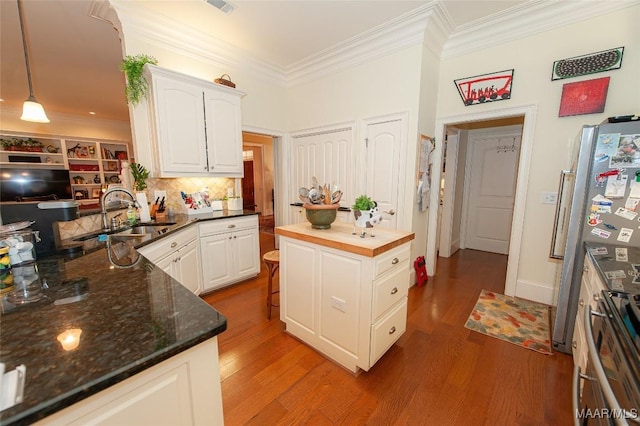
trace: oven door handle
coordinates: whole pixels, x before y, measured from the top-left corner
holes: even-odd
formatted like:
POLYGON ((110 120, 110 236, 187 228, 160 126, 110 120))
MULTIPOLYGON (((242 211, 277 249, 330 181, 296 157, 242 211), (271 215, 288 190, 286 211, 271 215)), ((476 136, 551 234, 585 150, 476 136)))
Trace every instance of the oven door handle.
POLYGON ((604 316, 605 322, 607 316, 597 312, 592 312, 591 306, 587 304, 584 314, 584 323, 589 362, 591 363, 599 386, 612 411, 620 413, 622 410, 617 401, 609 383, 601 362, 599 358, 599 352, 594 340, 591 319, 592 316, 604 316))
MULTIPOLYGON (((574 367, 573 376, 572 402, 573 408, 573 413, 578 413, 579 407, 579 393, 581 376, 580 371, 580 367, 577 363, 574 367)), ((579 417, 580 416, 574 415, 574 426, 580 426, 579 417)))

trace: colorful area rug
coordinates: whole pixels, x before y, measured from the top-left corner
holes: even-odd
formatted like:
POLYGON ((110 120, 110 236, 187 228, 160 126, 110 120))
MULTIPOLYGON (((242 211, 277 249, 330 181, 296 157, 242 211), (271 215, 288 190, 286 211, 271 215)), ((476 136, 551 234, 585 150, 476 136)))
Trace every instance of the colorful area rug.
POLYGON ((552 354, 550 342, 550 307, 539 303, 482 290, 478 300, 465 325, 469 329, 493 337, 545 354, 552 354))

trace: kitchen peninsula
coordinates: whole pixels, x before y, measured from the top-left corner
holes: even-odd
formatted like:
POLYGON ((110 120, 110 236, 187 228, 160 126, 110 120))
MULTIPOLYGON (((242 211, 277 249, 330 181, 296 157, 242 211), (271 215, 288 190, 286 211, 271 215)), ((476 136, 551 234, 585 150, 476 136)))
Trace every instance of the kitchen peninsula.
POLYGON ((409 283, 410 241, 414 239, 414 233, 376 228, 373 237, 369 228, 365 239, 353 234, 353 225, 334 222, 328 230, 314 230, 309 222, 275 228, 275 233, 280 236, 280 318, 285 324, 287 332, 295 336, 352 372, 368 371, 398 339, 406 330, 407 302, 409 283))
MULTIPOLYGON (((14 274, 28 274, 35 283, 30 292, 30 303, 12 304, 3 299, 0 359, 9 371, 20 365, 27 366, 23 401, 0 412, 0 424, 51 424, 84 423, 98 419, 117 424, 223 424, 218 358, 217 335, 227 329, 226 318, 162 270, 143 257, 130 268, 115 267, 109 260, 104 247, 74 258, 58 255, 37 260, 34 264, 14 268, 14 274)), ((184 222, 184 227, 196 226, 200 220, 184 222)))

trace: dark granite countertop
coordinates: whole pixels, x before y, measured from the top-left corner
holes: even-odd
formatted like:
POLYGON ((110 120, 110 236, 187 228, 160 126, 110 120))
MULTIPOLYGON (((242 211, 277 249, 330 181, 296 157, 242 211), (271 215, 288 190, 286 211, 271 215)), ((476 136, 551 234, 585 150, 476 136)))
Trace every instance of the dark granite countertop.
POLYGON ((600 276, 610 290, 620 291, 627 293, 640 294, 640 247, 634 247, 618 246, 614 244, 610 244, 591 242, 586 242, 585 245, 588 255, 594 262, 600 276), (623 250, 616 258, 616 248, 623 250), (626 261, 622 256, 626 253, 626 261))
MULTIPOLYGON (((130 268, 116 268, 110 263, 104 247, 94 247, 82 252, 39 259, 33 264, 13 268, 13 275, 21 274, 34 281, 28 293, 35 301, 23 304, 12 304, 8 293, 1 301, 0 362, 5 363, 7 372, 23 363, 27 368, 23 402, 0 412, 0 424, 29 424, 75 403, 223 332, 226 328, 226 318, 213 308, 144 258, 130 268), (77 349, 66 351, 58 340, 64 332, 71 329, 82 329, 77 349)), ((225 211, 201 216, 178 216, 168 232, 140 245, 144 245, 198 222, 248 215, 256 212, 225 211)))

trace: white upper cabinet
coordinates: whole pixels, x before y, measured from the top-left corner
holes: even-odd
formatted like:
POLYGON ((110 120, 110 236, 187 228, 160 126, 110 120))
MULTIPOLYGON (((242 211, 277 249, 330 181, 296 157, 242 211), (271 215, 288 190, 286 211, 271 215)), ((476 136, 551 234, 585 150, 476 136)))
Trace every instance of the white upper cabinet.
POLYGON ((194 177, 198 176, 243 177, 241 113, 240 100, 244 93, 234 89, 216 84, 157 67, 147 65, 146 72, 150 82, 150 110, 152 121, 152 159, 154 177, 194 177))

